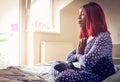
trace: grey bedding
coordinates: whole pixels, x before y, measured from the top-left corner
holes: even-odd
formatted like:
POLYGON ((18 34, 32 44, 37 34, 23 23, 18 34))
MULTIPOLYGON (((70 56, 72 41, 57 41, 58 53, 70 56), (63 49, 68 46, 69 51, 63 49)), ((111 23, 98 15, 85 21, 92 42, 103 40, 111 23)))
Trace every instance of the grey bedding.
MULTIPOLYGON (((14 67, 12 66, 5 69, 1 69, 0 72, 0 82, 54 82, 53 78, 50 71, 50 65, 36 65, 32 66, 24 66, 14 67)), ((104 80, 103 82, 120 82, 120 65, 116 65, 115 67, 116 71, 117 72, 113 75, 104 80)))
POLYGON ((50 68, 50 64, 41 64, 41 65, 27 66, 23 67, 25 66, 19 67, 19 68, 24 71, 34 74, 44 79, 46 81, 40 81, 43 82, 54 82, 53 78, 51 74, 50 68))
POLYGON ((54 82, 51 74, 50 73, 50 68, 49 70, 50 66, 42 65, 38 65, 40 66, 24 66, 16 67, 10 66, 12 67, 8 67, 5 69, 1 69, 0 72, 0 82, 54 82))
POLYGON ((115 67, 116 73, 110 76, 102 82, 120 82, 120 65, 115 65, 115 67))

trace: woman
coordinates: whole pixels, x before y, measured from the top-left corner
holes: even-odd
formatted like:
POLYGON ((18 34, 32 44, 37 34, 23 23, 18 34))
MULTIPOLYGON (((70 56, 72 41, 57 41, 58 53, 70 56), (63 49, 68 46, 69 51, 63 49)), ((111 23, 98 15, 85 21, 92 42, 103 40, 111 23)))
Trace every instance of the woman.
POLYGON ((102 9, 98 4, 94 2, 91 2, 87 4, 82 6, 79 10, 79 13, 78 22, 80 26, 80 41, 77 47, 78 48, 76 48, 68 54, 67 59, 68 63, 79 61, 80 65, 80 68, 75 68, 73 65, 72 68, 70 68, 68 67, 70 66, 65 64, 60 62, 56 62, 60 64, 53 65, 54 69, 55 82, 101 82, 105 79, 111 75, 115 73, 115 71, 112 58, 112 41, 110 36, 110 32, 108 31, 105 19, 104 13, 102 9), (63 68, 59 68, 62 69, 64 69, 59 71, 59 69, 57 66, 63 68))

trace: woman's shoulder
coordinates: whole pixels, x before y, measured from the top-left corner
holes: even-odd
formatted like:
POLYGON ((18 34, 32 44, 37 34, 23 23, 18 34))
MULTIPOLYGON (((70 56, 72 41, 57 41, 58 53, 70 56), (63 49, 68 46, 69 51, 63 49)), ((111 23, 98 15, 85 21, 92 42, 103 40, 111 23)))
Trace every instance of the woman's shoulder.
POLYGON ((107 32, 101 32, 95 37, 96 39, 96 41, 101 42, 99 41, 106 42, 106 41, 112 43, 112 40, 110 34, 107 32))
POLYGON ((101 32, 95 37, 103 39, 111 38, 109 33, 107 32, 101 32))
POLYGON ((110 33, 106 32, 101 32, 97 35, 100 36, 105 36, 103 37, 107 36, 110 36, 110 33))

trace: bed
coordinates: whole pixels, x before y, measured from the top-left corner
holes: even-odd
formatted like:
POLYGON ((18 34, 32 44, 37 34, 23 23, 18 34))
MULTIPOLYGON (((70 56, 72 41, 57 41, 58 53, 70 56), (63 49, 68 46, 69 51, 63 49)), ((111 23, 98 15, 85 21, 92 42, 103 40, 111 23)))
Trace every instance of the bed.
MULTIPOLYGON (((30 66, 16 66, 18 67, 12 66, 8 67, 5 69, 0 69, 0 82, 54 82, 54 80, 50 71, 50 68, 51 64, 50 64, 46 63, 48 64, 42 64, 30 66)), ((102 82, 120 82, 120 65, 115 65, 116 73, 113 75, 109 77, 105 80, 102 82)))
POLYGON ((16 66, 18 67, 14 66, 10 66, 5 69, 1 69, 0 72, 0 82, 54 82, 53 79, 53 78, 50 71, 50 64, 39 64, 41 65, 26 66, 16 66))

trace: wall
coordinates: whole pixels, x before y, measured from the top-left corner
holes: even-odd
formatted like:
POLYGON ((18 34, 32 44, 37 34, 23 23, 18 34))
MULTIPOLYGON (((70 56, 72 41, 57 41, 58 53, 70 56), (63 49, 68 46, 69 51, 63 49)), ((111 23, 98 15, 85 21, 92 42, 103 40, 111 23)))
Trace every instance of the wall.
POLYGON ((114 0, 104 0, 104 3, 102 0, 100 3, 104 9, 107 21, 108 27, 111 33, 112 41, 113 39, 113 44, 120 44, 120 39, 119 36, 120 38, 119 32, 120 34, 120 25, 119 20, 120 22, 120 15, 119 17, 120 13, 120 9, 119 6, 120 0, 112 1, 114 0))
MULTIPOLYGON (((40 56, 41 58, 40 53, 40 42, 43 41, 58 41, 69 42, 73 42, 74 45, 75 38, 74 40, 73 37, 76 38, 79 36, 76 36, 77 31, 76 33, 74 33, 73 28, 77 28, 74 24, 75 21, 73 20, 77 20, 73 17, 76 17, 74 15, 61 10, 61 8, 58 8, 60 13, 59 13, 58 17, 59 15, 60 22, 59 20, 60 29, 60 33, 56 34, 56 33, 51 34, 49 33, 45 33, 35 32, 34 35, 34 41, 35 45, 33 46, 35 47, 34 50, 35 57, 34 55, 35 59, 35 63, 41 62, 40 61, 40 56)), ((58 2, 60 6, 62 4, 63 6, 64 2, 65 1, 61 2, 58 2)), ((58 11, 57 9, 56 11, 58 11)))
POLYGON ((28 48, 27 50, 27 33, 26 29, 27 25, 26 20, 26 0, 19 0, 20 9, 19 7, 20 15, 20 27, 19 25, 20 29, 20 65, 27 65, 28 63, 28 59, 27 56, 28 58, 27 52, 28 48))
POLYGON ((74 1, 63 9, 65 11, 66 11, 70 13, 73 13, 76 17, 78 13, 78 9, 83 5, 91 1, 97 2, 99 5, 100 3, 100 5, 103 9, 104 10, 107 22, 108 28, 110 30, 112 38, 114 44, 116 44, 120 43, 120 36, 119 38, 120 34, 120 25, 119 20, 120 22, 120 15, 119 17, 120 13, 120 9, 119 6, 120 0, 114 0, 116 1, 110 0, 74 0, 74 1))
MULTIPOLYGON (((113 44, 119 44, 120 42, 118 34, 120 30, 120 24, 119 22, 120 18, 119 14, 120 16, 120 9, 118 3, 119 5, 120 1, 118 0, 112 1, 114 0, 74 0, 66 6, 61 9, 60 10, 60 20, 58 25, 60 26, 60 34, 53 34, 45 33, 35 32, 34 35, 34 45, 35 43, 34 47, 35 61, 33 62, 38 63, 41 61, 40 58, 41 57, 40 54, 40 42, 43 41, 68 41, 73 42, 74 46, 76 46, 78 41, 79 41, 79 24, 77 22, 78 10, 80 7, 81 6, 86 3, 90 1, 94 1, 100 4, 102 7, 104 9, 107 20, 108 27, 111 33, 112 41, 113 39, 113 44)), ((64 1, 62 0, 61 4, 63 4, 64 4, 64 1)), ((57 6, 61 5, 60 4, 58 5, 57 6)), ((55 12, 54 15, 56 15, 55 12)))
MULTIPOLYGON (((108 27, 109 30, 111 34, 113 45, 113 57, 116 57, 117 54, 117 60, 119 56, 120 58, 120 54, 119 50, 120 46, 119 47, 120 42, 120 25, 119 20, 120 22, 120 15, 119 17, 120 13, 120 9, 119 6, 120 0, 112 1, 114 0, 74 0, 73 2, 64 8, 62 9, 68 13, 73 13, 74 17, 77 16, 78 10, 80 7, 86 3, 90 2, 91 1, 98 2, 96 3, 100 4, 103 9, 105 14, 108 27), (118 46, 118 47, 115 47, 115 45, 118 46)), ((73 24, 78 27, 79 27, 79 25, 75 23, 73 24)), ((75 29, 72 31, 76 31, 79 29, 75 29)))
POLYGON ((113 52, 112 50, 113 58, 113 60, 115 64, 120 64, 120 51, 119 53, 120 48, 120 44, 113 44, 113 50, 112 48, 113 52))

